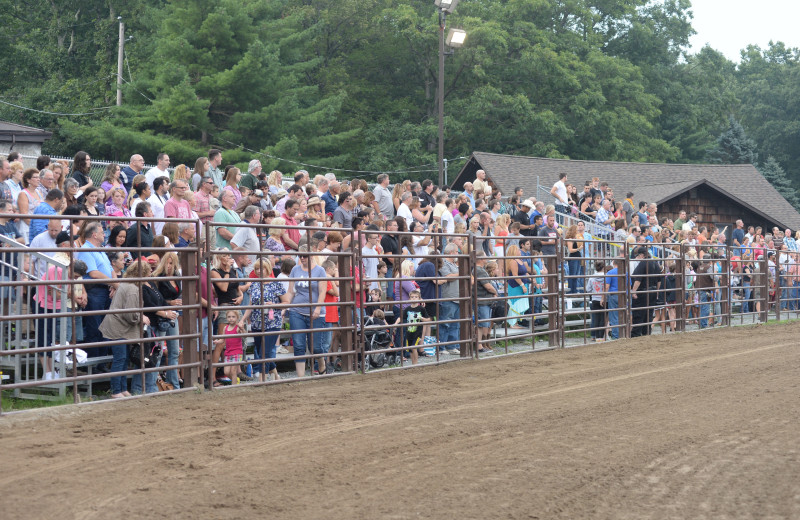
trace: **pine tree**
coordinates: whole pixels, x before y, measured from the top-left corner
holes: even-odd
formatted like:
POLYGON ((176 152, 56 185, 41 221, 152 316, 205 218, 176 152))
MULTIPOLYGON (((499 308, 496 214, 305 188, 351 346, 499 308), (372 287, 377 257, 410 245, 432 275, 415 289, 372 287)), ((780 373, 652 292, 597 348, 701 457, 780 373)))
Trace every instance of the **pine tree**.
POLYGON ((780 165, 771 155, 758 169, 760 172, 792 206, 800 210, 800 198, 798 198, 797 191, 791 184, 783 169, 780 165))
POLYGON ((756 143, 746 135, 745 131, 741 124, 735 120, 733 116, 729 116, 729 128, 718 137, 716 147, 712 152, 710 158, 711 162, 725 164, 756 164, 758 155, 756 149, 756 143))

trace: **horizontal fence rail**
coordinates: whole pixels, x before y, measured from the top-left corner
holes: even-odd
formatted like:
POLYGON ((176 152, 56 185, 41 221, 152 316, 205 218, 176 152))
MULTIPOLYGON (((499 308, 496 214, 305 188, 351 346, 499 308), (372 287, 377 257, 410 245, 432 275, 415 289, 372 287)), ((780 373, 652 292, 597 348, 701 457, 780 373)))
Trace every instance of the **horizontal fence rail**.
POLYGON ((109 384, 117 398, 129 392, 148 394, 183 391, 196 387, 219 388, 362 373, 385 368, 403 369, 422 363, 440 363, 664 333, 794 318, 800 313, 800 258, 799 253, 738 248, 717 244, 634 243, 572 237, 494 236, 479 230, 461 234, 335 228, 340 239, 328 241, 332 228, 225 222, 167 219, 194 227, 194 242, 183 248, 142 245, 143 231, 132 244, 103 244, 99 233, 83 233, 95 222, 121 223, 131 231, 167 220, 154 218, 63 216, 36 216, 56 220, 81 233, 56 246, 32 248, 0 235, 0 390, 15 398, 64 399, 69 391, 74 402, 93 398, 99 386, 109 384), (100 330, 115 320, 127 320, 126 336, 108 338, 100 330), (288 231, 299 236, 299 250, 287 250, 280 239, 288 231), (113 271, 110 278, 97 272, 105 269, 97 255, 106 255, 113 271), (235 236, 230 249, 215 246, 219 237, 235 236), (88 264, 89 274, 75 272, 81 264, 88 264), (165 294, 152 296, 153 286, 165 294))

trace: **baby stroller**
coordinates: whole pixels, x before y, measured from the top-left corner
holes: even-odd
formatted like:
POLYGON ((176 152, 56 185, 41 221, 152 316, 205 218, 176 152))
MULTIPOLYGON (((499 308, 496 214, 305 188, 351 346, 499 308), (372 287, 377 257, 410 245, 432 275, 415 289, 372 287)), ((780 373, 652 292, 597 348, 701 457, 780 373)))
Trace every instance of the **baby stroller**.
POLYGON ((388 328, 384 329, 371 329, 368 327, 377 326, 386 326, 386 320, 372 316, 366 320, 364 333, 365 341, 365 348, 367 361, 365 369, 374 368, 382 368, 387 362, 387 357, 386 353, 369 354, 369 352, 376 350, 383 350, 392 346, 392 336, 388 328))

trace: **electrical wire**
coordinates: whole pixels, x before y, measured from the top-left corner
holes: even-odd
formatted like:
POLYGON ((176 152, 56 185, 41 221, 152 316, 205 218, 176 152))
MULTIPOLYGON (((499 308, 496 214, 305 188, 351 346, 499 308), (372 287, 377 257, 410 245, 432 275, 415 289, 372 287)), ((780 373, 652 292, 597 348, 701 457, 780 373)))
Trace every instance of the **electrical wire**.
MULTIPOLYGON (((307 168, 312 168, 321 170, 348 173, 367 174, 376 175, 385 174, 416 173, 422 173, 437 172, 439 169, 419 169, 432 165, 436 163, 428 163, 400 170, 379 171, 363 170, 354 170, 316 165, 283 158, 248 148, 242 144, 238 144, 207 131, 209 135, 220 141, 254 154, 307 168)), ((153 104, 154 100, 141 91, 131 82, 122 77, 123 82, 130 85, 132 89, 153 104)), ((458 158, 448 159, 448 162, 458 160, 465 157, 456 157, 458 158)), ((202 131, 202 129, 193 124, 189 123, 192 127, 202 131)))
POLYGON ((46 111, 23 106, 8 102, 0 98, 0 103, 24 110, 50 115, 63 116, 79 116, 94 115, 99 111, 108 110, 114 108, 114 106, 101 107, 90 109, 94 112, 74 113, 65 113, 46 111))

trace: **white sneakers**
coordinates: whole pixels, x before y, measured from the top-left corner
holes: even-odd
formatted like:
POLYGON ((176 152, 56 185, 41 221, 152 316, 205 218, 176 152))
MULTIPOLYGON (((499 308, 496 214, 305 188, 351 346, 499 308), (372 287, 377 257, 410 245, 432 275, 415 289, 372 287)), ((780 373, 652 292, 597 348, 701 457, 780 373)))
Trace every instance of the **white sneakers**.
POLYGON ((44 380, 46 381, 59 379, 60 377, 58 373, 59 372, 53 371, 51 372, 45 372, 44 376, 44 380))

